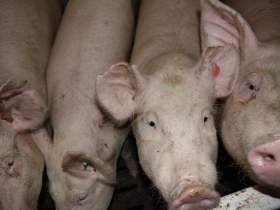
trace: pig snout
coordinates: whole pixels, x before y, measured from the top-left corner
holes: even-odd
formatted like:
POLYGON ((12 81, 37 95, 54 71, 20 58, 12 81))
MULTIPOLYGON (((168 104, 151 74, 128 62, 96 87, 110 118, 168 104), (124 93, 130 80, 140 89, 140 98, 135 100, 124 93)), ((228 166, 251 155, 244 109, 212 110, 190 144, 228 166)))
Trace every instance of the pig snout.
POLYGON ((176 199, 170 204, 169 209, 172 210, 192 210, 207 209, 216 207, 219 204, 220 198, 219 194, 213 190, 207 188, 203 186, 197 185, 198 186, 194 186, 188 187, 182 191, 176 199))
POLYGON ((248 154, 247 158, 250 165, 254 173, 258 180, 266 184, 275 186, 280 187, 280 138, 279 140, 280 135, 279 135, 277 140, 275 140, 271 142, 259 145, 251 149, 248 154))

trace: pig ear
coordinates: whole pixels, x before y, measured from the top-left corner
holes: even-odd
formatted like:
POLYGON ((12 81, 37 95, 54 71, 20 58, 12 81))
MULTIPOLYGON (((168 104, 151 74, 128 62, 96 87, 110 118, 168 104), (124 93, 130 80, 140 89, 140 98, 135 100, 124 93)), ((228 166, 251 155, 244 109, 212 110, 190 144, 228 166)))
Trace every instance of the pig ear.
POLYGON ((115 184, 116 182, 116 174, 114 169, 110 167, 110 165, 98 158, 93 156, 90 156, 83 154, 71 152, 66 155, 63 159, 62 167, 64 172, 66 172, 74 176, 81 178, 86 178, 91 177, 94 179, 97 177, 99 181, 100 181, 106 184, 115 184))
POLYGON ((45 160, 47 160, 49 155, 50 155, 53 143, 51 137, 50 139, 50 134, 48 130, 47 124, 44 124, 44 125, 40 127, 33 131, 32 132, 33 137, 35 141, 35 142, 40 150, 44 156, 45 160))
POLYGON ((118 122, 123 122, 133 115, 134 110, 136 105, 135 101, 135 97, 144 84, 144 80, 137 70, 136 66, 130 66, 126 63, 119 63, 114 65, 107 71, 102 75, 97 76, 96 89, 96 96, 97 102, 104 112, 118 122))
POLYGON ((225 5, 219 1, 215 0, 201 0, 201 30, 202 50, 205 50, 209 47, 218 46, 222 46, 226 44, 233 44, 236 48, 240 50, 242 57, 247 57, 258 56, 259 51, 258 42, 252 30, 247 22, 243 19, 241 15, 229 7, 225 5))
POLYGON ((210 79, 214 84, 215 98, 219 98, 228 96, 233 90, 235 86, 238 77, 239 69, 240 58, 239 53, 233 45, 228 44, 220 47, 210 47, 205 50, 202 55, 202 63, 198 68, 204 69, 203 75, 210 79))
POLYGON ((31 90, 29 91, 23 91, 18 90, 26 84, 24 81, 8 80, 5 84, 0 87, 0 115, 2 120, 6 120, 11 124, 12 128, 18 131, 31 130, 35 128, 39 124, 43 122, 45 118, 45 109, 40 99, 35 92, 31 90))

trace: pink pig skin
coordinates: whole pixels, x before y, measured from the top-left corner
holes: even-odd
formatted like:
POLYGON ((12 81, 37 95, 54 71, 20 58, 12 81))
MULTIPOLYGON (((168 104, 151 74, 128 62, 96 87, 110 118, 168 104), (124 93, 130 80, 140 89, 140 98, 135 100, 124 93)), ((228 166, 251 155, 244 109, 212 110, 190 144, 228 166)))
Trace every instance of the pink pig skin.
POLYGON ((223 31, 224 37, 228 36, 227 33, 234 34, 236 42, 241 44, 240 50, 241 56, 240 71, 236 87, 225 103, 221 119, 222 142, 229 153, 233 158, 253 180, 260 184, 280 189, 280 101, 280 30, 280 1, 244 0, 246 1, 236 0, 232 1, 226 0, 225 3, 233 8, 223 7, 213 5, 212 10, 212 21, 218 31, 223 31), (222 23, 217 26, 217 22, 222 23))
MULTIPOLYGON (((2 0, 0 3, 0 61, 1 65, 0 74, 0 138, 0 209, 9 210, 21 209, 24 210, 33 210, 37 209, 37 204, 42 184, 42 178, 44 167, 44 162, 43 157, 35 143, 34 139, 33 132, 39 132, 37 129, 42 126, 47 116, 47 99, 45 79, 45 74, 49 56, 56 32, 61 19, 61 10, 59 1, 51 0, 34 1, 32 0, 2 0)), ((38 129, 45 133, 45 128, 38 129)))
MULTIPOLYGON (((166 201, 170 209, 175 210, 208 209, 217 206, 219 202, 219 195, 214 189, 217 179, 215 165, 217 153, 217 140, 212 107, 216 98, 228 96, 232 91, 238 76, 239 54, 239 46, 233 44, 230 39, 223 42, 217 42, 202 36, 203 41, 202 54, 200 54, 199 23, 200 8, 199 1, 142 0, 141 2, 135 40, 131 58, 131 65, 123 63, 114 65, 105 73, 97 78, 96 91, 97 101, 107 115, 119 125, 130 121, 136 139, 140 163, 145 172, 159 190, 166 201), (219 67, 220 73, 216 72, 219 67)), ((201 30, 205 34, 213 29, 208 27, 208 16, 202 16, 201 21, 202 26, 201 30)), ((212 1, 202 1, 202 10, 205 10, 212 1)))
POLYGON ((95 83, 97 75, 102 74, 112 65, 120 61, 128 61, 132 45, 132 40, 134 32, 134 19, 133 2, 125 0, 104 0, 100 1, 92 0, 69 0, 52 51, 47 72, 47 82, 48 98, 51 121, 54 133, 53 141, 49 138, 38 138, 37 143, 44 155, 49 179, 50 193, 58 210, 83 209, 107 209, 112 197, 116 178, 116 162, 127 134, 125 128, 117 128, 106 119, 95 102, 95 83))

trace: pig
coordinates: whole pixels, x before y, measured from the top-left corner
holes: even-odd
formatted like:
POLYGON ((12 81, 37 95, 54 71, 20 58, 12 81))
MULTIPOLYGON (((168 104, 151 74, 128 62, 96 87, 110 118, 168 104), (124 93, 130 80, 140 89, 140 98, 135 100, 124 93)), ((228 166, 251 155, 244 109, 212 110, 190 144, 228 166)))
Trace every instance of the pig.
MULTIPOLYGON (((202 35, 203 44, 202 53, 200 53, 199 20, 200 5, 198 0, 183 1, 157 0, 141 0, 140 8, 134 44, 131 57, 130 64, 122 63, 113 66, 102 75, 98 76, 96 84, 96 97, 99 105, 110 119, 118 125, 129 123, 136 139, 140 163, 144 171, 158 189, 167 203, 169 209, 208 209, 217 206, 219 202, 219 195, 214 189, 217 179, 215 164, 217 155, 217 141, 216 130, 214 125, 213 106, 216 98, 223 98, 229 95, 233 89, 238 76, 239 52, 239 47, 234 45, 230 42, 218 43, 202 35)), ((202 34, 206 34, 205 29, 209 30, 207 17, 202 16, 202 34)), ((206 7, 211 1, 202 1, 202 7, 206 7)), ((217 38, 223 34, 216 34, 217 38)))
MULTIPOLYGON (((245 0, 247 1, 225 1, 230 7, 224 5, 218 2, 211 5, 208 9, 210 19, 209 20, 224 37, 231 37, 234 45, 241 45, 240 52, 241 60, 239 68, 239 76, 234 90, 227 100, 222 108, 222 112, 220 120, 221 133, 222 141, 227 151, 237 163, 246 173, 251 179, 260 184, 273 188, 280 189, 280 105, 280 43, 280 24, 276 24, 280 22, 280 1, 245 0)), ((212 34, 213 36, 216 40, 216 34, 212 34)))
POLYGON ((12 1, 8 0, 2 0, 0 3, 0 17, 1 21, 0 30, 0 61, 1 65, 0 76, 0 138, 0 209, 21 209, 28 210, 37 209, 37 204, 42 184, 42 178, 44 167, 44 161, 41 153, 35 143, 33 134, 37 129, 43 125, 48 115, 45 76, 48 60, 54 39, 61 17, 61 10, 59 1, 53 0, 34 1, 32 0, 16 0, 12 1))
POLYGON ((116 180, 116 162, 125 139, 129 130, 125 128, 118 128, 106 118, 99 108, 95 101, 95 82, 97 75, 104 73, 112 65, 120 61, 128 61, 131 50, 135 24, 133 1, 121 0, 112 1, 108 0, 99 1, 87 0, 80 1, 74 0, 69 0, 50 56, 46 77, 48 94, 48 103, 50 115, 50 124, 53 130, 53 140, 44 132, 37 135, 36 142, 43 154, 46 162, 47 173, 49 180, 49 189, 57 209, 96 209, 100 210, 107 209, 112 196, 116 180))

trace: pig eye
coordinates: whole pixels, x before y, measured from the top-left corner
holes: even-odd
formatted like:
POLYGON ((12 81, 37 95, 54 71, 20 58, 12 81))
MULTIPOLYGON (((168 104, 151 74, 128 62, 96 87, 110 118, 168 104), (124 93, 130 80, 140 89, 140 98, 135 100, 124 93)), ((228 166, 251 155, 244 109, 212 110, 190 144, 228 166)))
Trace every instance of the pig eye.
POLYGON ((86 202, 86 201, 88 197, 88 193, 84 194, 78 195, 75 195, 72 200, 72 201, 78 205, 81 205, 86 202))
POLYGON ((151 127, 156 127, 156 125, 154 121, 150 121, 149 124, 151 127))
POLYGON ((9 165, 10 167, 14 165, 14 163, 15 162, 11 161, 8 163, 8 167, 9 165))
POLYGON ((154 129, 155 130, 157 126, 158 120, 157 114, 152 110, 153 111, 148 111, 148 112, 144 114, 142 119, 146 120, 144 122, 146 126, 150 126, 149 127, 154 129))
POLYGON ((248 88, 253 91, 256 91, 256 85, 253 83, 252 83, 248 85, 248 88))
POLYGON ((204 124, 208 124, 209 121, 211 121, 211 114, 209 109, 208 109, 204 111, 202 117, 203 122, 204 124))
POLYGON ((206 115, 204 118, 204 123, 208 121, 208 117, 206 115))
POLYGON ((9 160, 11 161, 7 162, 7 171, 9 175, 10 173, 10 176, 15 177, 19 175, 15 170, 15 164, 14 160, 9 160))

